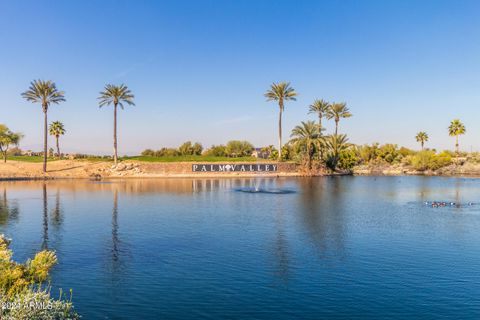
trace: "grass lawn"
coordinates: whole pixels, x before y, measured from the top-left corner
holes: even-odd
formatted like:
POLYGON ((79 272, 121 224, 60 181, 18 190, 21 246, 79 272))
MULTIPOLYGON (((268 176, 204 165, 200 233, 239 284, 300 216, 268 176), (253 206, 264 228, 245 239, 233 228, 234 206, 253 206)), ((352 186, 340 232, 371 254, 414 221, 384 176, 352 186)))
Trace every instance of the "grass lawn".
MULTIPOLYGON (((14 161, 18 161, 35 163, 39 163, 43 162, 43 157, 41 156, 7 156, 7 161, 11 160, 14 161)), ((80 161, 87 161, 96 162, 109 161, 113 161, 113 160, 109 158, 95 157, 89 157, 87 158, 80 158, 75 160, 80 161)), ((56 161, 60 160, 57 158, 49 157, 47 160, 49 162, 56 161)), ((1 161, 4 158, 0 158, 1 161)), ((66 160, 64 157, 62 160, 66 160)))
MULTIPOLYGON (((7 156, 7 160, 29 162, 35 163, 39 163, 43 162, 43 157, 41 156, 7 156)), ((53 158, 48 158, 48 162, 53 161, 58 160, 53 158)))
POLYGON ((148 162, 255 162, 259 161, 264 162, 269 160, 253 158, 255 157, 241 157, 235 158, 225 157, 203 156, 190 156, 178 156, 164 157, 144 156, 124 157, 120 160, 132 160, 148 162))

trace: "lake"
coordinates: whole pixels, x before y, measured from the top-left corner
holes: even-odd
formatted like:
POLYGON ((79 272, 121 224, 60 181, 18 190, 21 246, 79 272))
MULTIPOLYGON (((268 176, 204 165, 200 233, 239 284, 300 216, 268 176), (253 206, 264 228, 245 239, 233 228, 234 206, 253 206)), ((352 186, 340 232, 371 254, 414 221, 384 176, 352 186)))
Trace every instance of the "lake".
POLYGON ((59 288, 73 289, 73 302, 84 319, 323 319, 327 318, 420 319, 480 319, 480 180, 464 178, 422 177, 319 177, 315 178, 198 179, 181 179, 90 181, 0 182, 0 232, 13 239, 14 258, 22 262, 43 248, 55 250, 60 261, 51 274, 54 296, 59 288), (427 201, 455 202, 444 207, 432 207, 427 201), (266 192, 245 192, 257 188, 266 192))

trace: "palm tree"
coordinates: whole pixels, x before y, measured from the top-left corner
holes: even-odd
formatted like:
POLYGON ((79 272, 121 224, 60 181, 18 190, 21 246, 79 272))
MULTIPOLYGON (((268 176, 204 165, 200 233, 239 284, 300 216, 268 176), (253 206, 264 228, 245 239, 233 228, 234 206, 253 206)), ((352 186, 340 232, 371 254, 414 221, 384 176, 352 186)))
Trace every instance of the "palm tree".
POLYGON ((29 101, 33 103, 41 103, 44 114, 44 152, 43 171, 45 174, 47 167, 48 143, 48 136, 47 131, 48 123, 47 114, 50 104, 58 104, 65 101, 64 92, 57 89, 55 83, 49 80, 47 81, 39 80, 32 81, 28 90, 22 93, 22 97, 29 101))
POLYGON ((297 94, 295 90, 291 87, 289 82, 282 82, 278 83, 273 83, 270 88, 264 95, 267 99, 267 101, 278 101, 279 111, 279 160, 283 159, 282 158, 282 114, 284 110, 284 102, 290 100, 295 101, 297 94))
POLYGON ((416 136, 416 141, 421 143, 421 149, 424 150, 424 144, 429 138, 428 134, 426 132, 420 131, 422 132, 418 132, 416 136))
POLYGON ((323 130, 322 122, 322 118, 326 115, 329 109, 330 105, 331 104, 321 98, 321 100, 317 99, 309 106, 309 113, 314 113, 318 115, 319 119, 319 126, 320 130, 319 134, 321 135, 321 131, 323 130))
POLYGON ((459 135, 462 135, 466 133, 466 129, 464 125, 458 119, 454 119, 456 120, 453 120, 448 128, 449 134, 451 136, 455 136, 456 138, 456 142, 455 147, 457 156, 459 153, 459 144, 458 139, 459 135))
POLYGON ((325 143, 329 153, 328 157, 327 164, 332 170, 335 170, 338 162, 340 158, 340 153, 346 150, 352 146, 348 141, 347 135, 343 134, 339 135, 333 135, 329 136, 325 139, 325 143))
POLYGON ((56 138, 56 145, 58 157, 60 158, 61 156, 59 145, 59 139, 60 135, 64 135, 66 131, 64 128, 64 124, 59 121, 55 121, 51 123, 49 127, 49 133, 56 138))
POLYGON ((348 118, 352 116, 352 115, 349 110, 345 103, 331 103, 330 106, 327 111, 326 115, 327 119, 334 119, 335 121, 335 136, 339 135, 338 134, 338 125, 341 117, 342 118, 348 118))
POLYGON ((291 142, 299 146, 305 147, 305 152, 306 150, 308 168, 311 169, 311 163, 315 144, 320 135, 320 126, 313 121, 302 122, 302 120, 301 125, 298 125, 292 130, 291 135, 292 139, 291 142))
POLYGON ((117 106, 120 106, 123 110, 124 106, 124 103, 134 106, 135 105, 133 101, 134 96, 131 92, 126 85, 122 84, 118 86, 116 85, 107 84, 104 89, 104 91, 100 92, 100 96, 98 99, 100 100, 99 105, 101 107, 107 105, 113 104, 114 108, 114 132, 113 136, 114 140, 114 163, 116 166, 118 161, 117 144, 117 106))

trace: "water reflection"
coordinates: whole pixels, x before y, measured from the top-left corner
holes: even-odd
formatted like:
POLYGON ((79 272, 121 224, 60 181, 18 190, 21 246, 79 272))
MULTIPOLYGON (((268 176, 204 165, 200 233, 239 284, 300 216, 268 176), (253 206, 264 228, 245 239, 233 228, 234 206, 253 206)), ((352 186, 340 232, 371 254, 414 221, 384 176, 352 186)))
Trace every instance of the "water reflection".
POLYGON ((344 220, 345 210, 345 198, 344 181, 341 179, 324 177, 326 178, 312 178, 302 179, 299 183, 301 191, 298 198, 299 214, 301 215, 303 224, 307 233, 317 250, 319 256, 324 257, 328 254, 334 254, 338 256, 344 254, 345 230, 346 224, 344 220))
POLYGON ((48 202, 47 187, 46 183, 43 183, 42 188, 42 201, 43 215, 42 242, 41 246, 42 250, 48 249, 48 239, 49 241, 48 232, 49 227, 48 220, 48 202))
POLYGON ((275 223, 276 227, 275 249, 276 263, 277 261, 276 273, 277 277, 286 283, 288 282, 290 273, 289 269, 290 259, 288 248, 288 241, 286 232, 284 207, 280 199, 277 206, 275 223))
POLYGON ((12 202, 7 199, 7 190, 4 186, 2 194, 1 192, 0 205, 0 225, 4 226, 9 224, 9 223, 18 221, 19 211, 18 203, 16 201, 12 202))
POLYGON ((53 209, 52 207, 51 218, 52 226, 53 226, 58 230, 61 226, 64 220, 64 214, 63 210, 60 205, 60 192, 59 188, 57 188, 55 196, 55 205, 53 209))

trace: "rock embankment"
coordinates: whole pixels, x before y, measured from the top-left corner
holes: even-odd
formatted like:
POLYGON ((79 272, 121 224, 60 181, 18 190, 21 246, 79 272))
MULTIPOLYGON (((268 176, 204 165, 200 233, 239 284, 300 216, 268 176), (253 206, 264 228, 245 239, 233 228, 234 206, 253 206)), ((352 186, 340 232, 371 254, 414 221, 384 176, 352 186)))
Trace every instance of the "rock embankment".
POLYGON ((48 171, 45 175, 42 171, 42 163, 34 163, 14 161, 10 161, 0 164, 0 180, 19 179, 45 179, 68 178, 76 178, 93 179, 97 180, 105 178, 138 178, 161 177, 228 177, 232 176, 241 177, 264 176, 294 176, 299 175, 296 164, 290 163, 280 163, 276 164, 278 169, 274 172, 219 172, 215 173, 209 172, 192 172, 192 162, 155 163, 135 161, 124 161, 115 166, 111 161, 66 160, 57 160, 48 163, 48 171))
POLYGON ((379 175, 394 176, 409 175, 454 176, 480 176, 480 164, 465 162, 467 163, 454 164, 434 170, 416 170, 412 167, 399 164, 390 165, 386 164, 380 164, 360 165, 353 168, 353 175, 379 175))

